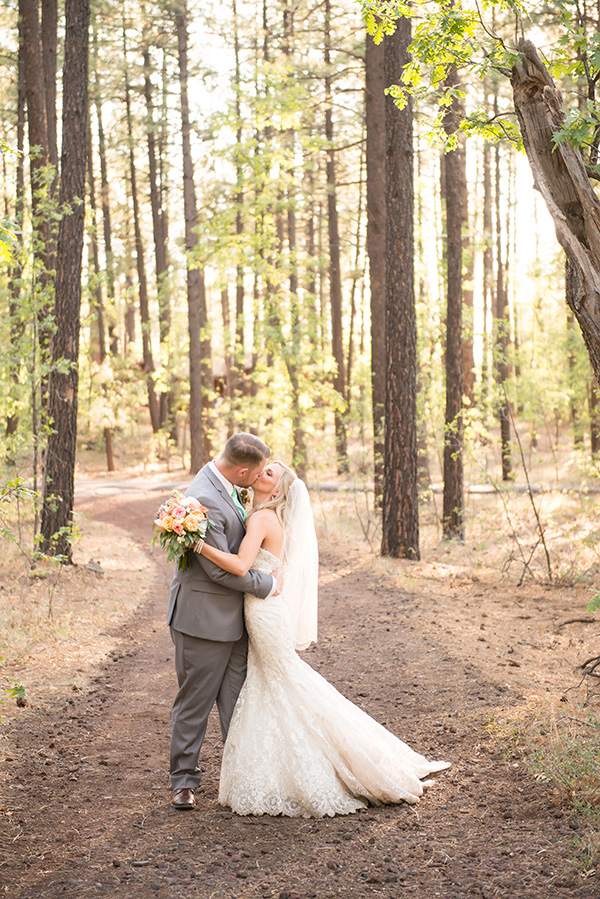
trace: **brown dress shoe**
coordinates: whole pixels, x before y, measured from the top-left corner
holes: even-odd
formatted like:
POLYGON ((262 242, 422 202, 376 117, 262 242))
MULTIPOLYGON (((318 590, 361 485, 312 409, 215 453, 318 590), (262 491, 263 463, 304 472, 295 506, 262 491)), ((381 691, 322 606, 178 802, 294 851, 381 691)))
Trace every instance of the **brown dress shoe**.
POLYGON ((173 804, 176 809, 193 809, 195 806, 195 801, 194 790, 190 788, 185 788, 174 791, 173 804))

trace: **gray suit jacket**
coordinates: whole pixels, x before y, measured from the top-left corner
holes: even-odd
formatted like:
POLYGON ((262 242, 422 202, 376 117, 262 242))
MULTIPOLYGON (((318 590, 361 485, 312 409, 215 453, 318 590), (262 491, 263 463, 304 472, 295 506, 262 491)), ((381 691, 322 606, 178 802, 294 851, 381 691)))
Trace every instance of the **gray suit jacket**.
MULTIPOLYGON (((191 552, 189 567, 184 571, 177 569, 171 586, 166 623, 184 634, 219 642, 227 642, 239 640, 244 632, 243 609, 243 593, 250 593, 265 599, 273 585, 273 577, 268 574, 250 571, 242 578, 226 572, 202 556, 191 552)), ((196 498, 209 509, 208 516, 213 522, 207 533, 206 542, 224 551, 236 553, 245 534, 242 516, 221 482, 207 464, 197 475, 185 493, 196 498)))

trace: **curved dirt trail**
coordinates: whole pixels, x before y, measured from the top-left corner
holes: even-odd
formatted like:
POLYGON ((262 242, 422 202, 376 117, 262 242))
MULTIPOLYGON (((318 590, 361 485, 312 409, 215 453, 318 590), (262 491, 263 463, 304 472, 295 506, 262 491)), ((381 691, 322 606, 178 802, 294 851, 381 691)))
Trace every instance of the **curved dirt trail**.
MULTIPOLYGON (((454 659, 432 638, 428 620, 437 613, 434 600, 419 609, 420 599, 378 584, 357 565, 341 560, 323 546, 320 642, 304 656, 346 695, 424 754, 453 762, 416 807, 401 806, 372 809, 347 817, 326 820, 238 818, 215 803, 221 750, 216 720, 212 718, 201 760, 204 773, 195 812, 172 810, 167 775, 170 707, 175 690, 172 646, 163 620, 171 571, 157 556, 154 589, 136 615, 119 632, 119 649, 93 677, 91 688, 44 710, 28 710, 8 726, 8 778, 0 824, 0 895, 24 899, 71 896, 181 899, 347 897, 511 897, 541 899, 598 897, 595 879, 586 880, 572 867, 574 824, 552 805, 549 790, 496 754, 487 734, 488 711, 511 702, 510 694, 486 680, 468 659, 454 659)), ((116 505, 116 499, 86 500, 80 506, 102 521, 118 521, 143 547, 148 541, 147 524, 156 508, 155 494, 116 505)))

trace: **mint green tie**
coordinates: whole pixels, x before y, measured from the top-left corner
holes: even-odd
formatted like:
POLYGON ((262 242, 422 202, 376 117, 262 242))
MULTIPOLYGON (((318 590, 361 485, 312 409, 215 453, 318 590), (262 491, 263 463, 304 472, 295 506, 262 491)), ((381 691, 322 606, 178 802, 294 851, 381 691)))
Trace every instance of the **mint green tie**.
POLYGON ((232 498, 236 507, 240 512, 243 520, 245 520, 246 514, 244 507, 241 502, 238 495, 236 488, 234 486, 232 493, 232 498))

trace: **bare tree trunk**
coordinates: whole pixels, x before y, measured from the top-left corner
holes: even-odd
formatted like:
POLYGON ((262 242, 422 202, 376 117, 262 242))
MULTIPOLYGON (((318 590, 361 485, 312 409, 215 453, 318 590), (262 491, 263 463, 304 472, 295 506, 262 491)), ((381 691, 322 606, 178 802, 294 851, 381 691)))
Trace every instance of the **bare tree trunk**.
POLYGON ((32 191, 34 210, 37 201, 36 192, 37 185, 36 174, 48 164, 48 136, 41 34, 38 11, 38 0, 19 0, 19 15, 22 25, 29 142, 30 148, 38 147, 38 153, 31 156, 32 191))
MULTIPOLYGON (((466 144, 464 138, 459 138, 459 144, 457 150, 460 160, 460 179, 462 234, 462 264, 464 268, 464 274, 462 278, 462 296, 465 320, 463 324, 462 341, 462 364, 463 392, 472 406, 475 400, 475 373, 473 327, 474 329, 474 292, 473 285, 475 264, 475 248, 471 235, 471 221, 469 211, 469 195, 467 177, 467 159, 466 144)), ((461 103, 459 107, 459 113, 462 119, 465 113, 461 103)))
MULTIPOLYGON (((495 215, 496 237, 496 297, 494 343, 494 372, 498 390, 497 402, 496 406, 500 429, 501 445, 502 480, 507 481, 511 476, 510 417, 506 392, 509 376, 509 363, 508 356, 510 340, 510 325, 508 315, 508 300, 505 279, 505 266, 502 249, 502 222, 500 206, 501 192, 500 165, 500 146, 498 142, 495 147, 495 215)), ((497 110, 497 95, 494 100, 497 110)))
MULTIPOLYGON (((19 36, 17 90, 17 147, 15 209, 15 221, 19 230, 22 226, 24 207, 25 175, 24 166, 25 104, 25 76, 22 20, 19 16, 18 32, 19 36)), ((11 344, 16 353, 11 358, 11 398, 16 408, 19 389, 19 358, 16 351, 24 332, 25 324, 20 309, 20 283, 22 272, 22 262, 18 258, 9 275, 10 292, 9 299, 9 312, 11 344)), ((5 436, 9 437, 17 432, 19 419, 16 409, 9 407, 5 428, 5 436)))
POLYGON ((366 83, 366 154, 367 176, 367 249, 369 260, 371 319, 371 371, 374 467, 374 487, 377 505, 381 505, 383 486, 385 386, 386 376, 385 329, 386 286, 385 279, 386 253, 386 184, 385 180, 386 160, 386 140, 385 119, 386 115, 385 78, 385 40, 377 45, 367 34, 365 59, 366 83))
POLYGON ((187 256, 187 281, 190 375, 190 413, 191 471, 195 472, 202 466, 210 451, 207 445, 202 412, 206 411, 205 426, 209 405, 209 388, 212 377, 210 342, 206 337, 201 337, 202 330, 207 324, 207 315, 204 276, 197 264, 192 262, 191 255, 197 243, 197 212, 193 164, 191 152, 188 89, 188 48, 187 1, 183 1, 175 15, 177 30, 181 104, 183 158, 183 182, 185 229, 185 241, 187 256))
POLYGON ((154 366, 151 342, 151 329, 147 283, 141 229, 136 167, 135 162, 131 107, 131 89, 127 68, 127 53, 125 28, 123 28, 123 45, 125 64, 125 100, 127 125, 130 178, 134 227, 136 258, 142 338, 143 362, 147 388, 150 419, 153 432, 157 433, 160 428, 159 410, 154 381, 154 366))
POLYGON ((347 428, 345 412, 346 378, 344 356, 342 321, 342 293, 339 228, 336 189, 336 175, 332 105, 332 93, 330 67, 331 62, 330 45, 330 25, 331 7, 330 0, 325 0, 325 15, 324 38, 325 43, 324 60, 326 69, 325 78, 325 135, 327 147, 326 167, 328 224, 330 303, 332 334, 332 352, 336 365, 334 380, 334 387, 339 396, 340 408, 335 410, 336 452, 338 474, 347 473, 349 469, 347 449, 347 428))
POLYGON ((57 0, 42 0, 41 32, 46 113, 48 148, 48 160, 55 170, 55 185, 58 180, 57 118, 56 113, 56 81, 57 47, 58 7, 57 0))
POLYGON ((92 340, 92 345, 97 344, 91 352, 97 356, 97 360, 101 365, 106 357, 106 350, 104 316, 104 309, 97 236, 96 194, 93 167, 93 159, 91 125, 91 118, 88 110, 87 149, 87 165, 88 187, 90 210, 89 253, 90 260, 88 264, 89 269, 93 272, 95 281, 91 297, 93 297, 93 310, 95 314, 96 340, 92 340))
POLYGON ((484 240, 483 263, 483 340, 481 382, 481 398, 484 410, 487 406, 489 391, 490 370, 489 359, 490 350, 489 333, 489 319, 493 316, 494 302, 493 277, 492 212, 491 157, 491 146, 486 142, 483 148, 483 224, 484 240))
POLYGON ((63 105, 62 132, 70 138, 63 141, 61 167, 60 206, 69 205, 73 211, 61 219, 58 233, 56 282, 56 328, 52 348, 52 364, 48 385, 48 413, 52 429, 48 439, 42 515, 42 551, 54 555, 60 554, 68 563, 73 559, 69 537, 72 520, 77 423, 78 367, 81 291, 81 263, 84 226, 88 98, 88 35, 90 11, 90 0, 66 0, 66 32, 63 74, 63 105))
MULTIPOLYGON (((413 211, 414 207, 412 102, 410 97, 403 111, 397 108, 389 96, 386 101, 386 317, 385 321, 386 349, 385 455, 382 513, 383 517, 382 554, 419 560, 419 536, 416 405, 416 322, 414 287, 414 244, 413 211)), ((385 40, 385 83, 400 84, 403 67, 409 60, 408 47, 411 40, 411 19, 403 18, 398 21, 397 31, 385 40)))
MULTIPOLYGON (((575 321, 572 310, 568 306, 566 320, 567 366, 569 393, 569 400, 574 448, 580 450, 584 447, 584 430, 581 404, 579 394, 580 386, 578 382, 576 359, 576 348, 578 337, 575 327, 575 321)), ((566 259, 565 286, 567 292, 573 289, 576 280, 570 274, 571 263, 566 259)), ((567 303, 573 302, 573 298, 567 296, 567 303)))
POLYGON ((102 100, 98 75, 99 71, 98 58, 97 33, 94 23, 93 34, 94 66, 94 100, 96 111, 98 131, 98 145, 100 164, 101 190, 101 199, 104 248, 106 264, 107 288, 107 319, 108 343, 110 353, 115 357, 118 353, 118 336, 115 318, 115 281, 114 258, 112 246, 112 229, 110 211, 108 175, 106 156, 106 143, 102 117, 102 100))
MULTIPOLYGON (((45 179, 45 170, 49 161, 49 147, 44 75, 43 52, 39 17, 38 0, 19 0, 19 14, 22 26, 30 163, 30 171, 34 238, 35 242, 34 257, 39 266, 38 277, 41 299, 37 314, 40 351, 44 361, 48 361, 52 332, 50 324, 51 305, 48 293, 53 267, 52 248, 52 238, 49 217, 40 198, 45 179)), ((44 407, 47 402, 47 379, 43 377, 41 389, 41 402, 44 407)))
MULTIPOLYGON (((165 220, 161 206, 161 195, 158 177, 156 127, 154 120, 153 88, 151 80, 151 65, 149 47, 145 42, 142 50, 144 69, 144 91, 147 118, 146 127, 149 168, 149 179, 155 255, 155 264, 159 313, 159 339, 162 347, 167 340, 170 332, 171 318, 170 300, 167 280, 168 266, 168 257, 166 237, 164 230, 165 220)), ((167 425, 170 417, 170 406, 171 396, 170 391, 162 391, 159 400, 159 420, 161 428, 167 425)))
MULTIPOLYGON (((236 235, 238 242, 238 255, 242 250, 242 237, 244 230, 243 208, 244 204, 244 175, 242 165, 241 148, 243 135, 241 101, 242 92, 240 54, 239 23, 236 0, 232 0, 234 39, 235 81, 236 147, 236 192, 235 196, 236 210, 236 235)), ((235 359, 232 396, 242 396, 244 392, 244 376, 245 354, 244 331, 244 266, 239 260, 236 264, 236 315, 235 338, 235 359)))
POLYGON ((522 40, 518 45, 519 57, 512 70, 512 83, 515 107, 519 120, 524 144, 537 188, 542 193, 554 222, 558 240, 563 247, 577 275, 577 282, 573 291, 567 294, 568 301, 581 329, 596 379, 600 379, 600 308, 598 302, 600 290, 600 201, 591 186, 581 152, 566 141, 554 143, 553 134, 564 126, 564 108, 561 96, 531 42, 522 40))
MULTIPOLYGON (((443 497, 443 534, 446 539, 464 539, 463 457, 462 378, 462 264, 462 164, 459 149, 448 151, 444 158, 444 195, 446 203, 446 222, 447 244, 446 249, 447 287, 446 342, 445 360, 446 378, 446 398, 443 467, 444 492, 443 497)), ((458 102, 455 97, 444 118, 444 126, 447 136, 453 135, 458 130, 459 118, 458 102)), ((452 66, 445 82, 455 88, 458 84, 456 67, 452 66)))

